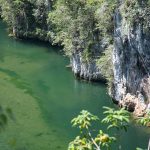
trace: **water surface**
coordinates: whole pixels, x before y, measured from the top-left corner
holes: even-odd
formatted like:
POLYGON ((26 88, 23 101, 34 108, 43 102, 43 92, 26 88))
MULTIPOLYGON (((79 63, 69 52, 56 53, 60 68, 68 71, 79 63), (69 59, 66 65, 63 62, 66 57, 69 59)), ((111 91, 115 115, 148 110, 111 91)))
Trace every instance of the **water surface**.
MULTIPOLYGON (((79 132, 71 127, 70 120, 79 113, 80 110, 85 109, 101 117, 102 117, 102 106, 109 106, 113 107, 112 103, 107 93, 106 87, 104 84, 88 83, 79 81, 75 79, 71 71, 65 67, 69 62, 67 58, 63 57, 60 53, 61 49, 52 47, 48 44, 34 41, 26 41, 16 40, 8 37, 4 26, 1 22, 0 27, 0 103, 5 107, 11 107, 15 117, 14 120, 9 120, 8 124, 4 132, 0 133, 0 150, 67 150, 67 145, 74 137, 79 132)), ((136 146, 146 147, 148 140, 148 131, 145 129, 141 129, 131 126, 128 133, 121 133, 120 141, 123 146, 122 150, 134 150, 136 146)), ((111 149, 118 150, 117 146, 115 146, 111 149)))

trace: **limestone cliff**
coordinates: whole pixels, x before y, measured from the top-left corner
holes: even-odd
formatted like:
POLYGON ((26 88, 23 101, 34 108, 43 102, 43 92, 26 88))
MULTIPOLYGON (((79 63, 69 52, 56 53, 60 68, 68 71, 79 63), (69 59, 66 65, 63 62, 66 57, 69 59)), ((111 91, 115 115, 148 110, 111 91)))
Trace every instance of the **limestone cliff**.
POLYGON ((150 74, 149 76, 150 70, 150 33, 147 29, 146 31, 143 23, 140 19, 136 22, 134 22, 133 26, 131 26, 126 18, 122 16, 119 8, 117 8, 115 14, 114 19, 115 23, 114 38, 113 62, 113 66, 114 78, 112 91, 111 95, 115 100, 120 101, 125 105, 131 97, 132 97, 131 104, 132 102, 136 105, 133 109, 140 106, 141 106, 143 111, 147 106, 150 101, 150 74), (134 101, 132 96, 134 96, 134 101))
POLYGON ((84 59, 82 59, 81 53, 74 53, 70 59, 70 63, 71 63, 72 70, 77 77, 87 80, 92 81, 104 81, 104 77, 102 76, 101 72, 96 63, 96 61, 94 58, 93 60, 88 62, 84 62, 84 59))

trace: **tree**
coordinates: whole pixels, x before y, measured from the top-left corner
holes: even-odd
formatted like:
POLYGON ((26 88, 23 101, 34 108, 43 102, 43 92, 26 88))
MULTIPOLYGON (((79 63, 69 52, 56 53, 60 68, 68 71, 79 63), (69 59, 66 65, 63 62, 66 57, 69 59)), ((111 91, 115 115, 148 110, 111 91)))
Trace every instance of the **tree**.
POLYGON ((105 109, 104 114, 106 114, 106 116, 102 121, 102 123, 109 124, 108 129, 112 128, 116 128, 118 130, 123 130, 127 131, 127 129, 129 125, 129 118, 130 116, 128 111, 127 111, 123 108, 119 110, 116 110, 112 108, 106 107, 102 107, 105 109))
MULTIPOLYGON (((85 110, 82 110, 78 116, 74 118, 71 122, 73 126, 78 127, 80 130, 80 136, 77 136, 74 141, 72 141, 69 145, 68 150, 102 150, 103 148, 109 150, 110 150, 111 146, 111 144, 117 139, 113 136, 111 136, 105 133, 103 132, 105 131, 99 130, 98 132, 94 129, 92 127, 92 123, 100 120, 98 117, 85 110), (96 131, 97 132, 93 134, 94 131, 96 131)), ((111 124, 107 127, 108 129, 115 128, 116 128, 120 130, 124 130, 126 131, 128 126, 130 114, 125 110, 123 109, 119 110, 115 110, 111 108, 107 107, 103 107, 106 111, 103 113, 108 115, 100 122, 102 123, 106 123, 111 124)))

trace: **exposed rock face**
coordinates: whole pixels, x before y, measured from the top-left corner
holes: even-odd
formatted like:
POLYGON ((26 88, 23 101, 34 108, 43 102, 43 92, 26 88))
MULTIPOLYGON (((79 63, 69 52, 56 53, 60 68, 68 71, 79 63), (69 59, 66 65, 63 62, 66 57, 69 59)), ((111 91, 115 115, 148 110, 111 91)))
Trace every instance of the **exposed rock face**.
POLYGON ((114 35, 115 43, 115 47, 113 51, 114 77, 113 89, 112 94, 111 92, 113 98, 118 101, 122 100, 127 98, 126 97, 127 93, 129 93, 137 98, 136 101, 141 102, 139 103, 147 105, 146 104, 150 103, 150 75, 149 77, 150 69, 150 34, 145 32, 143 26, 140 22, 135 24, 132 28, 130 26, 126 20, 125 18, 122 18, 118 9, 115 14, 115 28, 114 35))
POLYGON ((134 95, 132 95, 128 93, 123 100, 121 100, 119 104, 121 107, 125 107, 125 109, 129 111, 134 113, 135 116, 144 116, 146 111, 147 107, 144 102, 140 102, 138 97, 137 97, 134 95))
POLYGON ((100 71, 96 64, 96 60, 93 60, 89 62, 84 62, 84 60, 83 60, 81 55, 83 54, 80 53, 74 53, 71 58, 70 61, 71 59, 71 63, 72 69, 75 74, 76 75, 81 78, 91 81, 91 80, 95 81, 99 81, 100 79, 100 81, 104 80, 104 77, 102 76, 100 71))
MULTIPOLYGON (((106 80, 97 62, 98 60, 102 55, 102 54, 107 46, 109 45, 108 39, 104 38, 105 39, 97 40, 100 38, 95 38, 95 45, 94 43, 91 49, 92 53, 90 57, 87 59, 84 58, 84 53, 85 49, 81 50, 75 45, 74 44, 74 49, 72 55, 70 57, 70 61, 72 69, 72 70, 76 76, 82 79, 84 79, 88 81, 97 81, 106 82, 106 80)), ((81 41, 75 40, 78 41, 76 44, 79 45, 79 42, 81 41)), ((98 36, 100 35, 96 35, 94 36, 98 36)))

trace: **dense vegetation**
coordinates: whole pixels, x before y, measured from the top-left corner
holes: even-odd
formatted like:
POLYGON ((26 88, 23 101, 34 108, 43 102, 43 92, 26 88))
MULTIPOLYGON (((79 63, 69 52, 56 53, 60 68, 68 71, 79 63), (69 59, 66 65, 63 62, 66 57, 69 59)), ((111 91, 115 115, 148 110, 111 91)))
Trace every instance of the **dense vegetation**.
POLYGON ((8 25, 9 33, 14 36, 21 38, 37 38, 41 40, 48 41, 54 44, 59 44, 63 45, 65 54, 71 57, 76 53, 81 54, 82 60, 87 63, 94 60, 101 71, 102 75, 108 80, 110 87, 113 80, 112 61, 112 54, 114 43, 114 36, 113 38, 114 30, 114 16, 116 9, 120 9, 121 14, 124 19, 128 21, 131 27, 139 22, 146 27, 145 28, 146 34, 149 29, 150 25, 149 18, 149 8, 150 2, 149 0, 143 1, 136 0, 130 1, 131 0, 126 0, 122 3, 120 3, 116 0, 69 0, 12 0, 14 1, 6 0, 0 0, 1 14, 2 18, 6 21, 8 25))
POLYGON ((1 15, 3 19, 7 22, 10 35, 11 34, 13 34, 13 36, 24 38, 28 37, 29 38, 35 38, 37 37, 42 40, 48 40, 48 37, 47 37, 49 29, 47 22, 47 19, 48 13, 51 9, 51 5, 45 4, 45 2, 44 1, 28 0, 12 0, 14 1, 6 0, 2 0, 0 1, 1 9, 1 15))

